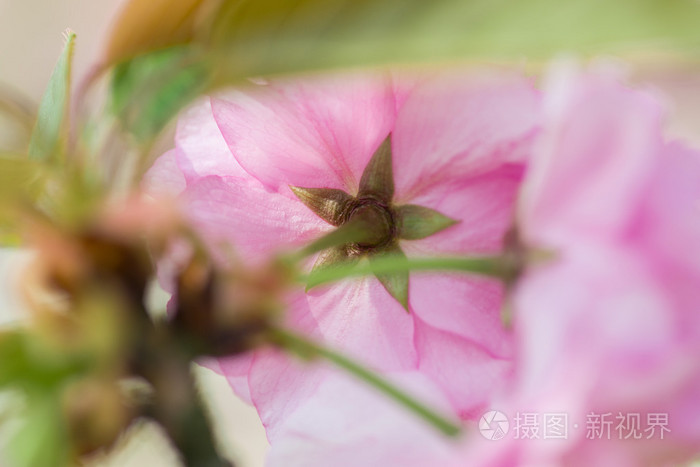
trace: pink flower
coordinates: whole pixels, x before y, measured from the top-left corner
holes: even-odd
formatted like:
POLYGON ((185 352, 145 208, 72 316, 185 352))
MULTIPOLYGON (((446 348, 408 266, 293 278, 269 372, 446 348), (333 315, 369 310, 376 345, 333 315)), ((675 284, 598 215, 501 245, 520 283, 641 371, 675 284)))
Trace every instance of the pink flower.
POLYGON ((665 142, 662 131, 662 109, 653 95, 626 88, 606 76, 586 75, 557 80, 545 99, 546 116, 540 143, 525 178, 519 221, 523 238, 531 250, 549 251, 550 258, 531 263, 515 292, 518 376, 513 395, 502 402, 513 423, 517 412, 536 414, 539 440, 523 439, 523 428, 514 427, 510 442, 474 448, 488 459, 482 465, 600 465, 621 466, 660 465, 684 460, 698 451, 700 436, 700 175, 700 154, 677 143, 665 142), (547 428, 544 416, 555 413, 567 414, 568 433, 564 439, 544 439, 547 428))
MULTIPOLYGON (((289 416, 269 452, 268 463, 274 465, 307 467, 312 466, 382 466, 397 465, 419 467, 430 465, 446 466, 459 465, 460 456, 459 443, 445 437, 404 409, 366 385, 343 373, 335 372, 323 379, 312 397, 305 400, 296 411, 289 416)), ((438 388, 423 374, 414 371, 387 375, 399 386, 412 393, 436 409, 449 413, 450 405, 438 388)))
MULTIPOLYGON (((401 249, 407 256, 492 253, 500 251, 504 233, 512 221, 514 198, 538 120, 538 95, 526 79, 498 73, 457 74, 402 78, 379 73, 331 76, 257 84, 202 101, 183 115, 178 127, 175 149, 162 156, 150 171, 144 184, 171 193, 181 193, 183 208, 211 245, 230 243, 241 258, 252 264, 268 259, 273 253, 299 247, 335 228, 301 200, 307 192, 297 188, 343 190, 350 198, 363 193, 363 175, 382 142, 389 144, 395 189, 379 202, 372 193, 371 210, 391 227, 381 229, 382 241, 351 247, 371 257, 382 243, 401 249), (406 204, 417 205, 456 221, 445 223, 421 239, 408 239, 396 225, 396 212, 406 204)), ((451 274, 410 274, 406 299, 401 298, 401 280, 397 287, 370 277, 294 294, 289 300, 287 319, 290 325, 324 341, 381 372, 420 372, 446 393, 453 411, 465 419, 479 414, 511 371, 512 339, 499 320, 503 288, 495 281, 451 274)), ((279 434, 291 430, 283 422, 300 423, 294 414, 302 410, 310 417, 323 412, 346 409, 323 406, 308 398, 322 390, 326 376, 322 368, 311 369, 275 351, 265 350, 219 363, 237 394, 256 405, 274 447, 279 434)), ((329 415, 321 420, 340 420, 329 415)))

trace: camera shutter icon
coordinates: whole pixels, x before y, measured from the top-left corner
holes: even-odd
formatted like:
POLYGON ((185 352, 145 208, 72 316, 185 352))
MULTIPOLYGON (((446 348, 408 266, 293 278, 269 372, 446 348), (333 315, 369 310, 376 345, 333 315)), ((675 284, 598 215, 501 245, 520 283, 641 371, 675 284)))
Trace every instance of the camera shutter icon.
POLYGON ((493 440, 499 440, 505 437, 509 430, 509 422, 507 417, 503 412, 493 410, 483 414, 479 421, 479 431, 486 439, 493 440))

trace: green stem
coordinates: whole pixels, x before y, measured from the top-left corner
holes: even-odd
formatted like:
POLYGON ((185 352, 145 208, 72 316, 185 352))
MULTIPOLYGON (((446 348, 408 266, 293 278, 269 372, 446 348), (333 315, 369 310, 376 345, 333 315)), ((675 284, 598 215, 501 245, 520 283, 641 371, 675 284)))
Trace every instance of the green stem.
POLYGON ((372 371, 349 358, 333 350, 311 341, 305 337, 284 329, 277 328, 272 330, 273 337, 279 345, 306 358, 321 357, 354 375, 366 383, 372 386, 430 424, 444 434, 451 437, 455 437, 460 434, 461 430, 458 424, 449 420, 409 395, 396 386, 372 371))
POLYGON ((306 276, 299 278, 307 284, 307 289, 346 278, 371 275, 391 274, 408 271, 454 271, 500 278, 509 278, 509 269, 503 257, 470 257, 404 258, 400 260, 390 257, 376 258, 370 263, 365 262, 358 264, 341 264, 317 270, 306 276))
POLYGON ((321 251, 334 247, 352 243, 361 242, 372 236, 373 233, 364 220, 360 219, 361 220, 351 221, 333 230, 319 238, 291 256, 291 261, 296 262, 321 251))

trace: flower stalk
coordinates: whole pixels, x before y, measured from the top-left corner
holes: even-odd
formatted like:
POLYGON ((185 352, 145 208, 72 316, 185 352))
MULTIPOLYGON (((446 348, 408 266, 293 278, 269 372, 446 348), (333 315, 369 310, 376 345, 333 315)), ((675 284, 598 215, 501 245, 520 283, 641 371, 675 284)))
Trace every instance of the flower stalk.
POLYGON ((367 262, 356 264, 341 264, 319 270, 315 270, 308 275, 300 277, 300 280, 306 283, 308 289, 348 278, 382 274, 394 274, 407 271, 415 272, 420 271, 452 271, 497 278, 507 280, 514 274, 514 269, 506 258, 501 256, 467 257, 399 258, 389 256, 374 259, 371 263, 367 262))
POLYGON ((420 418, 445 435, 451 437, 458 437, 461 433, 461 429, 458 423, 452 421, 405 392, 395 385, 371 370, 346 356, 296 333, 278 327, 271 330, 273 341, 286 350, 295 353, 299 356, 307 359, 316 358, 322 358, 353 375, 381 392, 409 411, 420 418))

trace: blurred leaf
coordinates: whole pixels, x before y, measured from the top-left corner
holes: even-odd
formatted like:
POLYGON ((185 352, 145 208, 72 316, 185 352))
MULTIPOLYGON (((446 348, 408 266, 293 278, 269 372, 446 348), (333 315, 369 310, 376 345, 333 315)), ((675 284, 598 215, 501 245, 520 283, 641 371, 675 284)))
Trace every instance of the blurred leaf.
POLYGON ((113 64, 149 51, 185 42, 193 36, 195 21, 205 7, 215 2, 207 0, 130 0, 125 5, 118 16, 112 28, 104 53, 104 63, 113 64))
POLYGON ((89 356, 85 356, 61 351, 55 347, 49 346, 36 336, 23 330, 0 331, 0 387, 6 386, 21 387, 26 389, 43 391, 56 387, 74 376, 83 374, 90 365, 89 356))
POLYGON ((112 83, 111 110, 119 119, 125 130, 134 135, 140 143, 147 142, 155 136, 181 108, 206 89, 209 84, 209 74, 205 64, 194 60, 193 49, 182 46, 138 57, 115 68, 112 83))
POLYGON ((592 52, 647 52, 654 49, 675 48, 695 54, 700 41, 700 2, 693 0, 619 0, 612 2, 600 0, 416 0, 236 0, 226 2, 218 16, 212 40, 223 47, 214 60, 220 65, 223 79, 276 72, 378 63, 461 58, 501 58, 542 57, 563 51, 592 52))
MULTIPOLYGON (((127 130, 141 141, 149 141, 176 112, 206 88, 227 85, 252 76, 349 66, 468 59, 508 60, 543 59, 560 52, 638 54, 668 51, 696 54, 700 43, 700 3, 696 0, 567 0, 367 0, 223 0, 219 9, 212 14, 211 29, 197 29, 192 42, 174 49, 146 54, 117 68, 113 85, 114 109, 127 130)), ((147 34, 134 42, 139 47, 123 50, 147 50, 162 39, 164 44, 178 36, 159 29, 156 20, 153 38, 147 34)), ((140 34, 125 22, 122 34, 140 34)), ((176 10, 187 18, 185 4, 176 10)))
POLYGON ((14 436, 12 441, 8 443, 13 466, 19 467, 50 466, 60 467, 69 465, 68 440, 59 403, 55 394, 49 393, 33 393, 27 401, 22 427, 14 436))
POLYGON ((47 174, 46 165, 37 160, 30 159, 23 155, 6 154, 0 153, 0 245, 16 244, 18 239, 18 214, 23 202, 34 200, 40 191, 47 174))
POLYGON ((17 376, 21 373, 21 369, 23 365, 24 347, 24 333, 17 331, 7 331, 0 333, 0 362, 2 362, 2 366, 0 366, 0 387, 8 384, 16 380, 17 376))
POLYGON ((0 84, 0 151, 6 150, 13 151, 26 151, 31 133, 36 120, 35 111, 32 104, 25 99, 20 93, 11 87, 0 84))
POLYGON ((65 137, 68 127, 67 119, 70 101, 70 91, 71 65, 76 34, 67 30, 64 49, 53 71, 39 108, 37 121, 32 134, 29 147, 29 156, 35 159, 48 159, 60 152, 61 139, 65 137))
POLYGON ((0 152, 0 203, 10 199, 14 199, 28 193, 35 193, 36 189, 35 184, 40 180, 46 169, 45 165, 39 161, 30 159, 23 155, 7 154, 0 152))

